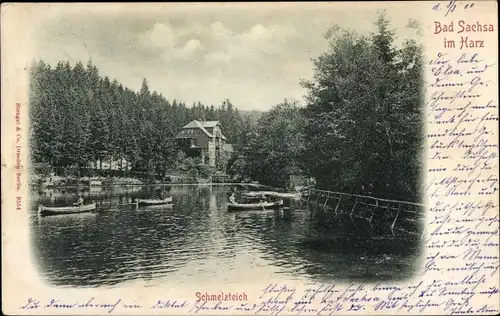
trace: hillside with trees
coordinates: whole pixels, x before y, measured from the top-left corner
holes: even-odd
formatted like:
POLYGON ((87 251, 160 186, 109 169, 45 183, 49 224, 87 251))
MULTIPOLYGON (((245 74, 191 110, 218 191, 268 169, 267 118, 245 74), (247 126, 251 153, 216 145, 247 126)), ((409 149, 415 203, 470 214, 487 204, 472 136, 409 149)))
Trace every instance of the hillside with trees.
POLYGON ((135 92, 123 86, 115 80, 100 76, 96 65, 78 63, 72 67, 69 63, 59 62, 54 68, 42 61, 36 61, 31 68, 30 95, 30 139, 32 162, 69 173, 76 173, 83 168, 87 168, 96 161, 125 159, 129 163, 132 170, 154 174, 160 174, 174 165, 179 156, 174 139, 176 133, 186 124, 194 119, 207 120, 220 120, 230 143, 236 143, 247 118, 228 100, 216 107, 203 105, 199 102, 190 106, 176 100, 169 101, 162 95, 150 90, 146 79, 143 80, 140 91, 135 92))

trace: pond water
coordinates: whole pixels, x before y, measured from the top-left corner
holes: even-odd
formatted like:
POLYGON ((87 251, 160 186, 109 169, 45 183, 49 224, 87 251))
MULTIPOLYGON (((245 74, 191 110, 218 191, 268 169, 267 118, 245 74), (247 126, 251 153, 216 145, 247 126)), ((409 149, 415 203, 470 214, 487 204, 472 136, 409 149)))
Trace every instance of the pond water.
POLYGON ((193 186, 164 186, 173 199, 173 207, 137 207, 131 204, 135 198, 153 197, 155 186, 139 186, 86 189, 83 194, 84 200, 97 202, 97 212, 41 217, 36 215, 37 205, 57 206, 71 204, 76 200, 77 188, 34 190, 30 220, 32 247, 40 275, 48 284, 70 287, 91 287, 110 286, 139 279, 149 285, 179 284, 188 279, 210 278, 221 283, 263 282, 297 280, 302 281, 352 281, 365 282, 402 280, 411 276, 419 262, 419 239, 409 234, 393 235, 389 229, 374 229, 363 220, 356 220, 343 216, 333 216, 328 212, 292 201, 281 211, 253 211, 233 213, 227 212, 228 196, 232 190, 240 191, 246 189, 238 186, 213 185, 193 186))

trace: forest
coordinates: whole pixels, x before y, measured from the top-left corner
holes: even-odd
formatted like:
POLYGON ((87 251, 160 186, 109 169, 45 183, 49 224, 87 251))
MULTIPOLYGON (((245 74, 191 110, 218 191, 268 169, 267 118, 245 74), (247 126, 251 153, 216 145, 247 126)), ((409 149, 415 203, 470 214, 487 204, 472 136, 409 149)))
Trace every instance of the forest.
POLYGON ((96 66, 61 62, 53 67, 39 60, 31 67, 30 98, 31 144, 32 160, 49 168, 86 168, 92 162, 105 157, 122 157, 131 163, 133 170, 158 174, 182 164, 182 157, 175 145, 174 138, 178 130, 193 119, 219 120, 234 150, 222 169, 235 180, 250 179, 274 186, 283 186, 290 174, 299 174, 314 178, 319 188, 348 193, 365 194, 378 197, 419 202, 420 190, 421 153, 423 149, 423 100, 422 47, 414 40, 408 40, 396 45, 396 38, 386 17, 382 13, 375 23, 374 33, 363 36, 335 25, 325 35, 329 49, 313 61, 314 78, 300 82, 306 91, 304 104, 286 99, 266 112, 257 114, 244 112, 227 99, 217 106, 198 103, 189 106, 178 100, 171 100, 149 89, 145 78, 138 93, 128 89, 115 80, 100 76, 96 66))
POLYGON ((220 120, 230 143, 238 143, 243 129, 254 121, 255 113, 242 113, 227 99, 219 106, 206 106, 199 103, 189 106, 176 100, 169 102, 163 95, 150 91, 146 79, 143 80, 141 90, 136 93, 114 80, 100 76, 97 67, 89 62, 86 66, 79 62, 72 67, 68 62, 60 62, 53 68, 42 61, 37 61, 31 66, 30 95, 30 140, 32 161, 36 164, 65 170, 69 173, 84 168, 97 161, 125 159, 130 165, 132 170, 152 174, 162 174, 173 165, 181 163, 174 139, 177 132, 186 124, 193 120, 220 120))
MULTIPOLYGON (((365 37, 335 25, 324 35, 330 47, 325 53, 313 60, 314 76, 312 80, 301 82, 307 91, 304 105, 286 100, 262 115, 255 129, 255 137, 248 140, 240 150, 241 155, 232 168, 248 173, 251 177, 270 184, 283 186, 288 174, 301 174, 315 179, 318 188, 327 190, 418 202, 421 195, 421 179, 423 144, 423 48, 414 40, 406 40, 396 46, 395 34, 383 12, 375 22, 375 32, 365 37)), ((409 20, 408 27, 418 31, 419 25, 409 20)))

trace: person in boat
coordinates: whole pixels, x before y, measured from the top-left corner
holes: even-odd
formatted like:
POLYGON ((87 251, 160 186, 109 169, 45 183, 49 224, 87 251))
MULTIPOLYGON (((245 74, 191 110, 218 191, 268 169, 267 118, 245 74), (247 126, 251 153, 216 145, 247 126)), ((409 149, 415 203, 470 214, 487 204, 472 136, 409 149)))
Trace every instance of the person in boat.
POLYGON ((165 191, 163 190, 157 190, 156 193, 156 197, 155 197, 156 199, 163 200, 167 198, 167 195, 165 191))
POLYGON ((78 194, 78 198, 77 202, 76 202, 72 205, 77 206, 82 206, 84 202, 84 201, 81 194, 78 194))
POLYGON ((230 202, 234 204, 236 204, 235 196, 236 198, 236 196, 234 192, 233 192, 229 198, 230 202))
POLYGON ((166 198, 166 194, 165 191, 161 190, 163 191, 160 191, 158 197, 162 200, 164 200, 166 198))
POLYGON ((261 194, 260 203, 266 203, 267 202, 266 195, 265 194, 261 194))

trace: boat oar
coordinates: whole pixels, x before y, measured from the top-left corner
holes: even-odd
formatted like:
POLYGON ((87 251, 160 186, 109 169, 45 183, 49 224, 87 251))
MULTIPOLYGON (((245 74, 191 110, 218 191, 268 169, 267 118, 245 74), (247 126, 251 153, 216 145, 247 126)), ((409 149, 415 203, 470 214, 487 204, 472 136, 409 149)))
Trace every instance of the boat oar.
MULTIPOLYGON (((112 205, 115 206, 120 206, 129 205, 136 204, 136 202, 131 202, 127 203, 124 203, 112 205)), ((105 201, 100 202, 103 204, 110 204, 113 202, 105 201)))
POLYGON ((124 203, 120 204, 110 205, 111 207, 115 206, 119 206, 134 205, 138 203, 135 202, 131 202, 133 203, 124 203))
POLYGON ((117 206, 121 206, 130 205, 134 205, 138 203, 135 202, 131 202, 133 203, 126 203, 114 205, 117 206))

